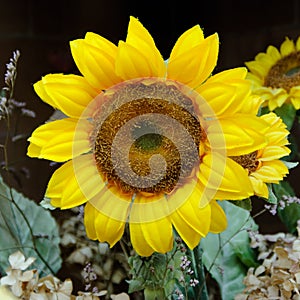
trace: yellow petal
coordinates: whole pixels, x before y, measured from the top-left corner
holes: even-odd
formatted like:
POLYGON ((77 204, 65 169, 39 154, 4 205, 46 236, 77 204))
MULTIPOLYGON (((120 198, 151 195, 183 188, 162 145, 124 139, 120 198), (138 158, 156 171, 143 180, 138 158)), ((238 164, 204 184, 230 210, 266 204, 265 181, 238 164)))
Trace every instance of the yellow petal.
POLYGON ((89 203, 86 203, 84 213, 84 224, 88 238, 95 240, 97 239, 97 235, 95 226, 96 214, 96 210, 94 206, 89 203))
POLYGON ((269 70, 269 69, 264 66, 264 64, 258 61, 249 61, 251 62, 246 62, 245 64, 252 73, 256 75, 260 78, 264 78, 267 74, 269 70))
POLYGON ((116 62, 116 72, 122 79, 127 80, 135 78, 144 77, 150 77, 154 76, 155 77, 158 75, 156 70, 151 61, 146 55, 148 53, 144 53, 139 49, 133 47, 129 44, 120 41, 118 48, 118 54, 116 62))
MULTIPOLYGON (((180 227, 182 223, 188 224, 188 226, 202 237, 206 236, 209 230, 211 217, 210 219, 211 210, 209 204, 202 208, 199 208, 199 203, 200 197, 197 199, 189 199, 171 215, 172 222, 177 231, 180 235, 181 230, 180 227), (172 220, 174 216, 174 221, 172 220), (180 219, 180 224, 179 222, 180 219)), ((188 236, 181 236, 186 241, 188 238, 188 236)))
POLYGON ((265 68, 270 69, 274 64, 274 59, 273 61, 272 57, 265 53, 258 53, 260 54, 256 55, 255 59, 264 65, 265 68))
POLYGON ((61 205, 61 198, 56 198, 52 197, 50 202, 52 206, 56 207, 60 207, 61 205))
POLYGON ((299 52, 300 48, 300 35, 297 39, 296 44, 296 48, 299 52))
POLYGON ((281 60, 281 56, 280 53, 277 48, 271 45, 269 46, 268 46, 267 50, 267 54, 273 59, 274 65, 280 58, 281 60))
POLYGON ((267 147, 262 150, 262 155, 261 153, 260 161, 268 161, 282 158, 283 157, 289 155, 289 154, 291 151, 289 148, 285 147, 276 146, 272 146, 268 145, 267 147))
POLYGON ((188 52, 190 49, 196 46, 202 41, 204 40, 204 37, 203 32, 199 25, 197 25, 193 27, 184 32, 178 39, 175 44, 172 50, 170 57, 176 57, 188 52))
POLYGON ((267 142, 264 133, 268 128, 268 124, 263 120, 258 117, 245 114, 236 114, 228 118, 221 119, 217 121, 211 121, 207 122, 207 127, 206 132, 212 149, 217 150, 221 150, 226 148, 227 154, 229 156, 236 156, 250 153, 266 146, 267 142))
POLYGON ((248 73, 246 79, 250 80, 250 81, 252 85, 253 90, 257 91, 257 89, 263 88, 264 80, 261 78, 257 76, 256 75, 249 72, 248 73))
MULTIPOLYGON (((132 195, 127 194, 123 194, 121 190, 115 185, 111 185, 107 184, 104 188, 102 185, 99 188, 99 192, 95 194, 95 196, 89 199, 89 203, 93 205, 98 211, 107 216, 111 218, 122 222, 126 222, 128 218, 129 209, 131 202, 132 195)), ((95 188, 97 189, 97 185, 95 188)))
POLYGON ((45 196, 51 199, 51 204, 62 209, 67 209, 81 205, 88 200, 84 194, 80 193, 80 189, 77 193, 77 197, 73 197, 72 202, 70 202, 65 198, 63 203, 63 195, 64 191, 68 185, 74 183, 74 172, 73 168, 72 161, 69 161, 55 171, 52 176, 48 184, 45 196))
POLYGON ((253 195, 253 191, 250 180, 249 180, 247 171, 245 170, 238 164, 229 158, 223 157, 215 153, 213 154, 208 154, 204 156, 201 164, 200 165, 200 169, 197 175, 199 179, 206 188, 210 189, 215 192, 215 199, 224 200, 222 199, 232 200, 243 199, 253 195))
POLYGON ((60 198, 59 203, 56 199, 56 202, 62 210, 78 206, 84 203, 93 197, 102 190, 105 185, 100 176, 94 163, 92 155, 83 155, 64 164, 54 172, 48 184, 46 192, 46 197, 51 198, 60 198))
POLYGON ((41 147, 36 145, 32 143, 30 143, 27 149, 27 155, 30 157, 40 157, 41 151, 41 147))
POLYGON ((58 120, 44 124, 37 128, 29 139, 30 143, 34 145, 33 147, 29 147, 27 155, 31 157, 36 157, 55 161, 59 162, 63 162, 87 152, 91 150, 89 139, 89 135, 92 129, 91 125, 88 121, 84 120, 81 121, 81 126, 77 127, 77 119, 65 118, 67 119, 58 120))
MULTIPOLYGON (((259 97, 255 97, 251 95, 251 82, 247 79, 245 79, 247 74, 247 68, 234 68, 236 69, 227 70, 219 73, 210 77, 203 85, 196 89, 198 93, 208 101, 210 105, 216 104, 212 107, 217 114, 223 115, 226 113, 234 113, 238 112, 245 113, 251 113, 256 114, 260 106, 262 101, 259 97), (209 97, 205 96, 206 90, 214 89, 215 93, 214 97, 209 97), (223 98, 221 102, 218 102, 215 98, 216 96, 220 101, 222 97, 223 98), (232 96, 229 92, 234 93, 232 96), (225 92, 224 96, 221 95, 225 92)), ((248 75, 253 76, 250 72, 248 75)))
POLYGON ((188 85, 193 88, 195 88, 201 84, 211 74, 217 63, 219 42, 217 33, 206 38, 205 40, 199 41, 197 45, 184 52, 178 51, 179 55, 171 54, 170 58, 168 62, 168 70, 167 77, 171 79, 176 80, 188 85))
POLYGON ((232 114, 239 110, 239 108, 243 106, 243 101, 241 101, 236 97, 237 93, 237 88, 233 86, 228 84, 219 83, 213 82, 215 83, 205 83, 197 90, 201 96, 204 100, 203 103, 200 103, 199 108, 204 118, 215 118, 220 116, 224 116, 226 114, 232 114), (235 99, 239 100, 240 101, 235 101, 235 99))
POLYGON ((59 198, 60 200, 64 189, 66 185, 66 181, 67 181, 69 177, 73 175, 73 168, 72 161, 70 161, 65 163, 57 169, 56 170, 52 175, 52 176, 49 181, 48 184, 45 196, 51 199, 54 198, 58 199, 59 198))
POLYGON ((268 183, 276 183, 281 180, 282 180, 285 175, 288 174, 288 169, 284 163, 282 161, 278 160, 275 160, 271 161, 264 161, 262 166, 257 170, 254 173, 250 174, 256 178, 268 183))
POLYGON ((290 54, 296 50, 295 47, 294 42, 288 38, 287 37, 283 43, 282 43, 280 47, 280 51, 282 56, 286 56, 290 54))
POLYGON ((108 55, 112 57, 116 57, 117 53, 117 46, 108 40, 101 36, 92 32, 87 32, 85 36, 84 41, 89 44, 108 54, 108 55))
POLYGON ((260 197, 264 197, 262 198, 268 199, 269 193, 267 185, 261 180, 254 177, 255 176, 251 176, 249 177, 254 190, 255 195, 259 196, 260 197))
POLYGON ((247 69, 243 67, 237 67, 239 68, 235 68, 223 71, 216 74, 210 77, 206 82, 207 83, 219 82, 220 83, 229 83, 238 79, 245 79, 247 74, 247 69))
POLYGON ((227 219, 225 213, 222 208, 216 201, 212 201, 210 204, 211 210, 211 222, 209 231, 213 233, 219 233, 225 230, 227 226, 227 219))
POLYGON ((293 87, 292 87, 289 93, 291 103, 292 103, 296 110, 300 109, 300 88, 299 86, 295 86, 293 87))
POLYGON ((198 245, 202 236, 201 234, 200 234, 187 224, 183 218, 176 211, 171 215, 172 221, 172 222, 175 228, 179 235, 189 248, 192 249, 198 245))
MULTIPOLYGON (((129 211, 130 205, 129 197, 123 197, 123 199, 119 198, 116 192, 117 188, 114 186, 110 188, 103 188, 91 199, 89 199, 88 205, 93 206, 95 217, 95 228, 93 232, 92 224, 90 229, 91 233, 97 235, 97 239, 102 242, 108 242, 112 248, 118 240, 119 241, 122 236, 124 232, 126 222, 128 218, 129 211)), ((97 185, 93 189, 99 189, 97 185)))
POLYGON ((182 187, 178 188, 175 192, 167 196, 169 207, 172 207, 174 201, 178 205, 175 210, 171 209, 171 211, 175 211, 184 219, 187 224, 201 235, 204 236, 208 233, 209 225, 208 221, 210 213, 210 208, 208 204, 212 199, 211 195, 207 195, 205 189, 201 183, 197 178, 189 178, 189 182, 185 183, 182 187), (176 198, 181 198, 181 203, 177 201, 176 202, 176 198))
POLYGON ((34 84, 34 88, 36 92, 43 101, 60 110, 68 116, 72 117, 79 118, 88 105, 98 94, 96 90, 90 86, 84 78, 80 76, 74 75, 53 74, 49 74, 45 76, 41 80, 34 84))
POLYGON ((101 242, 108 242, 111 248, 112 247, 121 239, 121 238, 124 232, 126 222, 116 220, 104 214, 96 209, 95 210, 96 217, 95 220, 95 230, 97 235, 97 239, 101 242))
POLYGON ((155 251, 148 243, 145 238, 141 227, 140 224, 136 223, 131 223, 129 224, 130 234, 130 239, 134 249, 137 253, 139 255, 143 257, 147 257, 153 254, 155 251))
MULTIPOLYGON (((160 253, 165 253, 171 250, 173 245, 173 239, 172 226, 171 221, 168 215, 160 219, 156 219, 156 216, 160 216, 160 212, 157 212, 158 206, 152 206, 147 197, 137 195, 135 199, 131 209, 129 223, 130 221, 130 229, 133 222, 135 230, 142 233, 144 240, 149 246, 153 250, 160 253), (150 222, 144 222, 149 218, 149 214, 153 216, 150 218, 156 221, 150 222), (131 221, 134 220, 134 222, 131 221), (139 227, 139 229, 136 228, 139 227)), ((133 247, 138 251, 140 246, 133 243, 133 247)), ((165 199, 165 206, 167 210, 167 202, 165 199)))
POLYGON ((85 155, 82 155, 72 160, 73 164, 73 174, 69 176, 66 187, 64 189, 62 195, 61 204, 61 208, 65 209, 66 208, 74 207, 74 203, 76 203, 81 200, 77 200, 83 198, 90 200, 100 193, 101 193, 105 186, 105 183, 100 176, 95 162, 93 154, 89 154, 85 155))
POLYGON ((97 43, 90 44, 88 40, 79 39, 70 42, 70 44, 72 55, 78 68, 81 73, 92 86, 98 91, 104 90, 122 81, 115 73, 115 63, 117 46, 112 47, 111 44, 106 43, 106 47, 102 48, 98 47, 97 43), (110 48, 114 51, 109 51, 110 48))
POLYGON ((54 108, 57 109, 59 104, 58 105, 55 101, 54 103, 54 99, 50 99, 52 98, 46 93, 42 80, 41 80, 37 82, 33 85, 35 91, 40 98, 46 103, 50 105, 54 108))
POLYGON ((268 107, 269 105, 269 110, 272 111, 278 107, 280 107, 286 102, 288 98, 288 94, 287 93, 284 89, 280 88, 278 89, 271 89, 272 94, 267 98, 269 98, 268 107))
MULTIPOLYGON (((127 44, 134 48, 146 58, 147 63, 151 69, 151 76, 160 77, 164 77, 166 70, 164 61, 159 51, 156 46, 154 41, 152 37, 145 27, 135 18, 131 16, 129 21, 128 32, 126 40, 126 44, 127 44)), ((117 67, 119 63, 121 64, 124 62, 118 61, 116 63, 117 67)), ((125 68, 125 66, 122 67, 125 68)))

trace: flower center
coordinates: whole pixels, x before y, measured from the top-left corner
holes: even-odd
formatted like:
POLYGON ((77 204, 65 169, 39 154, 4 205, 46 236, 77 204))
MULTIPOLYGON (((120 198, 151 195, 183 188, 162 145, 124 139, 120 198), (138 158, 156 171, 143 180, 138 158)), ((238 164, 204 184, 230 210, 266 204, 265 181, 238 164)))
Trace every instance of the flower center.
POLYGON ((152 123, 144 121, 139 124, 136 124, 132 131, 132 136, 135 140, 134 145, 142 151, 151 151, 158 148, 161 144, 163 139, 162 134, 158 132, 158 128, 152 123), (150 133, 146 133, 150 131, 152 132, 150 133))
POLYGON ((294 52, 279 60, 275 65, 271 67, 265 79, 264 85, 268 87, 277 88, 282 88, 289 92, 291 88, 295 86, 300 85, 300 52, 294 52))
POLYGON ((94 155, 98 171, 110 185, 118 186, 123 193, 133 194, 140 192, 153 194, 170 193, 183 180, 192 174, 193 170, 199 161, 199 147, 202 136, 202 130, 191 99, 180 90, 175 84, 157 79, 150 81, 131 81, 122 83, 103 93, 105 99, 95 117, 95 127, 92 139, 94 146, 94 155))
POLYGON ((244 155, 230 157, 232 159, 243 167, 243 168, 248 170, 249 174, 250 174, 256 171, 259 166, 259 161, 257 160, 257 156, 258 152, 256 151, 252 152, 252 153, 244 155))

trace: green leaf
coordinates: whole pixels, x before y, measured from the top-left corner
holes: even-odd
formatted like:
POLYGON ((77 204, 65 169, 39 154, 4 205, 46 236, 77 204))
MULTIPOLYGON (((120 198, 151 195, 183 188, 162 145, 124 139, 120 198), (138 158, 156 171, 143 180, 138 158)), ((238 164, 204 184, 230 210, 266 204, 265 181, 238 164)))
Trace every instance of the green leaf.
POLYGON ((291 103, 287 104, 286 103, 279 107, 274 110, 274 111, 277 115, 281 117, 283 121, 287 126, 287 127, 289 131, 292 127, 296 116, 296 110, 291 103))
MULTIPOLYGON (((287 228, 289 232, 294 233, 296 232, 297 226, 297 222, 300 218, 300 205, 296 203, 292 203, 287 206, 283 209, 278 209, 278 215, 281 220, 287 228)), ((273 184, 273 187, 274 191, 279 199, 283 199, 283 196, 287 196, 294 197, 295 195, 294 191, 289 182, 285 181, 282 181, 278 184, 273 184)))
POLYGON ((50 266, 53 272, 57 272, 60 269, 62 260, 60 256, 59 241, 59 235, 57 223, 50 213, 33 201, 28 199, 18 192, 9 188, 4 182, 0 176, 0 201, 1 205, 0 216, 0 268, 3 273, 8 266, 9 268, 8 256, 19 249, 26 257, 32 256, 37 258, 33 266, 42 273, 48 274, 52 271, 46 266, 50 266))
POLYGON ((209 234, 201 240, 201 246, 203 250, 203 263, 212 276, 218 283, 223 300, 233 300, 236 294, 240 293, 244 287, 243 280, 246 274, 248 267, 256 265, 256 259, 253 251, 250 246, 249 242, 248 229, 257 230, 258 226, 254 221, 247 210, 238 207, 227 201, 221 201, 220 204, 223 208, 227 217, 228 222, 228 226, 226 230, 219 234, 209 234))
POLYGON ((164 293, 164 289, 162 288, 163 287, 154 289, 146 288, 145 287, 144 294, 145 300, 160 300, 167 299, 164 293))
POLYGON ((288 169, 292 169, 296 167, 299 163, 300 162, 291 162, 282 160, 282 161, 286 166, 288 169))
POLYGON ((273 189, 275 194, 278 199, 282 199, 284 195, 285 196, 295 196, 294 190, 293 189, 289 183, 288 181, 281 181, 277 184, 273 184, 273 189))
POLYGON ((132 279, 127 281, 129 284, 129 288, 128 292, 132 293, 136 291, 144 290, 145 299, 156 299, 161 300, 166 299, 170 299, 174 293, 175 289, 181 289, 179 281, 183 274, 180 267, 181 262, 181 258, 184 254, 177 246, 176 242, 174 242, 174 246, 172 250, 166 254, 154 253, 150 257, 130 256, 128 261, 130 268, 130 274, 132 275, 132 279))
POLYGON ((278 202, 278 197, 274 194, 273 189, 271 184, 267 184, 268 189, 269 193, 269 195, 268 199, 263 198, 265 199, 263 200, 266 200, 268 203, 273 204, 277 204, 278 202))
POLYGON ((278 213, 278 215, 281 220, 285 225, 290 233, 295 233, 297 230, 297 222, 300 218, 300 205, 295 203, 293 203, 281 210, 279 208, 278 213))
POLYGON ((251 199, 249 198, 242 200, 233 200, 229 202, 231 203, 246 210, 250 211, 252 210, 252 206, 251 199))
POLYGON ((191 299, 195 299, 208 300, 209 298, 208 292, 206 284, 205 270, 204 265, 202 259, 203 253, 203 249, 198 245, 192 250, 188 250, 190 253, 191 261, 191 265, 194 271, 195 277, 199 282, 199 284, 194 287, 190 287, 188 291, 189 291, 191 295, 191 299))
POLYGON ((128 280, 129 284, 128 293, 131 293, 139 291, 143 289, 144 289, 144 280, 140 279, 133 279, 129 281, 128 280))

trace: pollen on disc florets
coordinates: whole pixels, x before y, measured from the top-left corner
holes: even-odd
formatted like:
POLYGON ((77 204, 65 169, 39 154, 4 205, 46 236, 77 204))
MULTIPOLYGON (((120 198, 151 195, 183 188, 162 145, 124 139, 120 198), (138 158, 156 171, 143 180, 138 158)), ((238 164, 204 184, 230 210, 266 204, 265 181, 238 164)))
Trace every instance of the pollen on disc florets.
POLYGON ((94 118, 95 125, 92 139, 95 161, 99 172, 109 184, 117 185, 123 193, 136 193, 141 192, 153 194, 170 193, 181 179, 191 175, 199 159, 199 148, 200 142, 203 137, 202 130, 192 100, 186 95, 175 84, 161 80, 142 80, 125 82, 103 93, 104 100, 94 118))
POLYGON ((234 161, 241 165, 243 168, 248 170, 249 174, 250 174, 256 171, 260 164, 260 163, 257 159, 258 151, 254 151, 254 152, 245 155, 235 156, 231 157, 234 161))
POLYGON ((264 81, 264 85, 267 87, 278 88, 282 88, 289 92, 292 87, 300 85, 300 52, 295 51, 277 61, 276 64, 271 67, 264 81))

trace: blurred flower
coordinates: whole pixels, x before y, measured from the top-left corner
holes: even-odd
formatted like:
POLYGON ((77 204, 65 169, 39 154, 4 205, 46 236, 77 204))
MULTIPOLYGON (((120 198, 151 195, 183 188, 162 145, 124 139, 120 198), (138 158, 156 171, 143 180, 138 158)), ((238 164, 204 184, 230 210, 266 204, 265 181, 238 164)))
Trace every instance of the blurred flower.
POLYGON ((265 235, 254 233, 250 235, 252 242, 251 244, 252 248, 257 248, 259 265, 256 268, 250 267, 243 281, 245 287, 243 291, 235 296, 234 300, 269 299, 291 299, 295 300, 299 299, 300 291, 300 271, 299 267, 300 261, 300 247, 299 228, 299 223, 297 227, 298 233, 298 237, 289 233, 279 233, 271 235, 265 235))
POLYGON ((44 124, 35 130, 29 140, 28 155, 65 163, 52 174, 46 193, 52 205, 64 209, 86 204, 84 217, 87 233, 90 238, 108 242, 111 247, 122 238, 127 221, 129 223, 130 237, 134 249, 142 256, 150 256, 154 251, 164 253, 173 247, 173 226, 190 248, 194 248, 208 232, 220 232, 226 228, 226 218, 224 212, 214 199, 228 199, 237 200, 249 197, 254 193, 246 170, 228 157, 250 153, 266 146, 266 138, 261 134, 266 122, 256 116, 258 100, 251 95, 250 84, 246 79, 247 68, 237 68, 210 76, 217 62, 219 41, 217 33, 205 38, 200 26, 194 26, 179 37, 168 60, 164 61, 150 34, 136 18, 130 17, 126 42, 120 41, 117 47, 101 36, 88 32, 84 38, 70 42, 74 60, 83 76, 55 74, 46 75, 33 86, 42 100, 64 113, 68 117, 44 124))
POLYGON ((7 276, 2 277, 0 283, 0 292, 1 300, 4 299, 10 300, 19 299, 42 300, 54 299, 65 300, 98 300, 100 296, 106 295, 107 291, 101 291, 83 292, 79 291, 77 296, 73 295, 72 296, 73 284, 69 278, 62 282, 57 278, 52 275, 48 275, 40 279, 36 269, 24 271, 35 261, 35 258, 31 257, 26 260, 24 255, 19 250, 9 256, 9 260, 10 266, 6 272, 7 276))
POLYGON ((15 81, 17 73, 17 68, 16 70, 18 60, 20 56, 20 52, 21 51, 17 50, 13 52, 13 56, 14 57, 10 58, 10 62, 7 64, 6 65, 5 82, 9 90, 13 90, 13 88, 15 81))
POLYGON ((261 53, 257 54, 254 61, 250 61, 245 63, 250 71, 248 77, 251 81, 253 85, 253 92, 262 97, 265 106, 268 106, 269 110, 272 111, 278 107, 280 107, 285 103, 291 103, 296 109, 300 108, 300 71, 299 67, 300 63, 300 38, 295 42, 287 38, 281 45, 279 50, 275 47, 270 45, 267 49, 266 53, 261 53))
POLYGON ((250 179, 255 193, 258 196, 268 198, 269 194, 267 183, 279 183, 288 173, 288 168, 280 159, 288 155, 291 150, 285 146, 289 144, 287 137, 289 133, 281 118, 274 113, 269 113, 261 116, 261 117, 267 124, 267 129, 264 134, 267 138, 267 145, 263 148, 246 155, 235 157, 231 157, 237 162, 246 169, 248 170, 250 179))
POLYGON ((4 286, 1 286, 0 284, 0 297, 1 299, 10 300, 17 300, 18 298, 12 294, 12 293, 9 289, 4 286))
POLYGON ((9 256, 9 262, 11 267, 9 267, 6 271, 7 275, 1 278, 0 280, 0 284, 2 285, 6 285, 11 286, 11 287, 13 294, 19 297, 22 295, 23 291, 22 286, 23 286, 23 282, 29 282, 34 276, 35 271, 34 270, 22 272, 22 271, 27 269, 35 260, 35 258, 31 257, 30 257, 26 260, 25 261, 25 256, 19 251, 17 251, 9 256))

